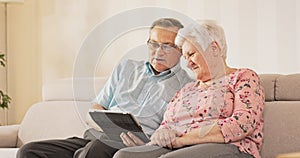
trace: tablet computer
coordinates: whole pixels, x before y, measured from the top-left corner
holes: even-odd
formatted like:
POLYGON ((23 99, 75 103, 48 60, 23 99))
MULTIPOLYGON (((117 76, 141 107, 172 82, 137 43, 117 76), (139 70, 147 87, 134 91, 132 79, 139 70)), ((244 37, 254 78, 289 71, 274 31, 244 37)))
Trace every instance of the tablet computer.
POLYGON ((131 132, 140 138, 141 140, 145 142, 149 142, 149 137, 144 132, 141 126, 132 114, 128 113, 116 112, 104 110, 95 110, 97 111, 93 111, 89 112, 89 113, 91 117, 95 122, 103 131, 110 139, 117 141, 121 141, 123 140, 119 137, 122 132, 126 133, 130 131, 131 132))

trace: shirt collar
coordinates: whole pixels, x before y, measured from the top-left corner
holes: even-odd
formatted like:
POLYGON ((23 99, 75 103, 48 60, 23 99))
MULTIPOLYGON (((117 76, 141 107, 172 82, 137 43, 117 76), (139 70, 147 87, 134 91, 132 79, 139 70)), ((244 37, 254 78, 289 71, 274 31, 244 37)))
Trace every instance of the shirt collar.
POLYGON ((149 61, 148 61, 144 63, 146 64, 145 65, 148 73, 149 73, 153 76, 164 76, 171 73, 176 73, 181 69, 180 62, 178 62, 175 66, 170 69, 166 70, 162 72, 157 75, 155 75, 153 68, 151 66, 149 61))

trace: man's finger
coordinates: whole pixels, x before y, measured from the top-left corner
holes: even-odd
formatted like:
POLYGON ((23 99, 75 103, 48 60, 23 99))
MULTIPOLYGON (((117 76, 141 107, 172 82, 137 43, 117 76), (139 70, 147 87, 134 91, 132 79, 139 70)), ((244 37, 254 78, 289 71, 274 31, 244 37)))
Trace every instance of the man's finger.
POLYGON ((126 134, 125 133, 121 133, 120 136, 120 137, 125 145, 127 146, 128 143, 126 138, 126 134))
POLYGON ((134 141, 136 145, 144 145, 145 143, 138 137, 132 133, 130 132, 128 132, 127 135, 134 141))
POLYGON ((125 133, 121 133, 121 135, 120 136, 123 142, 126 146, 136 146, 135 142, 125 133))

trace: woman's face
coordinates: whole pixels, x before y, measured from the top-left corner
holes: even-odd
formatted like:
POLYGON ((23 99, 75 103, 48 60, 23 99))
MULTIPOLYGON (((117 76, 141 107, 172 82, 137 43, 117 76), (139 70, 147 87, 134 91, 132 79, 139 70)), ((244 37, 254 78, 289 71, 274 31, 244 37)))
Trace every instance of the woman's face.
POLYGON ((214 59, 213 54, 210 50, 211 48, 211 44, 204 52, 203 50, 199 45, 187 40, 183 43, 182 48, 182 52, 185 59, 187 60, 188 64, 187 66, 194 72, 197 80, 200 80, 204 82, 209 80, 212 78, 212 74, 211 74, 213 69, 211 68, 215 67, 215 63, 214 59))

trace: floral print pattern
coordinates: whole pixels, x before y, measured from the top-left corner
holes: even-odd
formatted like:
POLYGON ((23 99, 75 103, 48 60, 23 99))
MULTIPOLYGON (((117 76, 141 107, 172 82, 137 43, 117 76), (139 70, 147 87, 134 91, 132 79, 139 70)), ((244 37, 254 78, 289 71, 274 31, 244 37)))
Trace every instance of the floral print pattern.
POLYGON ((215 80, 208 84, 201 85, 199 81, 190 82, 177 93, 169 104, 164 116, 164 120, 159 128, 166 128, 176 130, 179 136, 185 135, 194 128, 201 128, 201 133, 199 134, 204 136, 215 124, 218 124, 224 137, 226 143, 230 143, 237 146, 240 151, 248 153, 257 158, 261 158, 259 152, 262 146, 263 134, 263 113, 265 97, 258 75, 253 71, 249 69, 238 69, 238 70, 222 78, 215 80))

